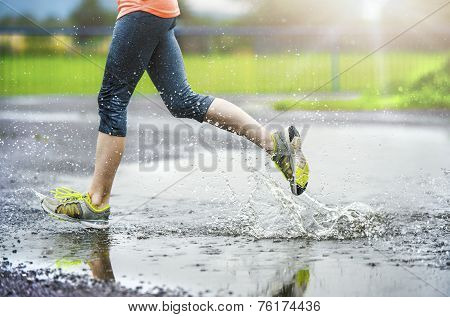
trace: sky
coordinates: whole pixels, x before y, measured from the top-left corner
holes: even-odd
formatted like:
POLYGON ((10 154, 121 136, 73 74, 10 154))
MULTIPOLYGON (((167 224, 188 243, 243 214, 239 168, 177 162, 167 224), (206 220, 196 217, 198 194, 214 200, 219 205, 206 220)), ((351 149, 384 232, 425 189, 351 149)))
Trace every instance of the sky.
MULTIPOLYGON (((6 3, 20 12, 27 15, 32 15, 34 18, 41 19, 51 16, 57 17, 66 18, 73 9, 78 6, 81 0, 0 0, 0 16, 8 15, 14 12, 2 3, 6 3)), ((209 14, 225 16, 231 16, 240 14, 249 9, 246 6, 238 2, 230 0, 180 0, 188 3, 192 10, 199 14, 209 14)), ((105 6, 112 9, 116 8, 116 0, 100 0, 105 6)))

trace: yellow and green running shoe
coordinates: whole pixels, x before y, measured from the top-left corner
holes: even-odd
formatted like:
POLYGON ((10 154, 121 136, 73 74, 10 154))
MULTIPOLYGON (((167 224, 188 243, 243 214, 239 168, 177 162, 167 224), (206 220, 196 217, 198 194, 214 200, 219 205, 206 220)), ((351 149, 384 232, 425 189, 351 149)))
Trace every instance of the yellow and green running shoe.
POLYGON ((44 211, 57 219, 80 223, 87 227, 101 229, 108 228, 109 224, 110 206, 108 205, 101 209, 96 208, 92 203, 88 193, 83 194, 66 187, 59 187, 54 190, 50 191, 53 195, 53 197, 44 197, 41 201, 41 205, 44 211))
POLYGON ((301 138, 299 133, 294 126, 290 126, 284 131, 278 131, 273 133, 272 136, 274 146, 273 150, 272 159, 277 167, 283 174, 290 183, 292 193, 295 195, 299 195, 303 193, 307 187, 309 176, 309 167, 305 157, 301 149, 301 138))

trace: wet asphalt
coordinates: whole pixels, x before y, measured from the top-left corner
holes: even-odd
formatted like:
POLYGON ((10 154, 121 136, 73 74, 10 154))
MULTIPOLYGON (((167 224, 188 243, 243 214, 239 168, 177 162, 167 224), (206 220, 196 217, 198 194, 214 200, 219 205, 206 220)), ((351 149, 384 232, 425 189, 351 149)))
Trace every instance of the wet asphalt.
MULTIPOLYGON (((331 208, 362 202, 372 210, 358 221, 341 220, 333 231, 323 235, 314 234, 314 226, 306 233, 299 228, 308 222, 294 213, 319 209, 304 197, 292 199, 282 178, 268 166, 266 157, 249 142, 194 122, 172 118, 155 96, 133 99, 129 109, 129 129, 126 152, 115 182, 112 199, 112 227, 106 231, 90 230, 49 218, 41 209, 33 190, 46 194, 52 187, 64 185, 83 191, 88 186, 93 167, 97 122, 95 97, 45 97, 0 98, 0 235, 0 296, 171 296, 202 295, 237 296, 448 296, 450 289, 449 269, 450 155, 450 113, 438 111, 337 113, 333 112, 293 112, 280 115, 268 125, 275 129, 292 122, 300 127, 305 135, 304 150, 310 162, 312 172, 307 194, 331 208)), ((280 96, 229 97, 265 124, 277 114, 266 105, 280 96)))

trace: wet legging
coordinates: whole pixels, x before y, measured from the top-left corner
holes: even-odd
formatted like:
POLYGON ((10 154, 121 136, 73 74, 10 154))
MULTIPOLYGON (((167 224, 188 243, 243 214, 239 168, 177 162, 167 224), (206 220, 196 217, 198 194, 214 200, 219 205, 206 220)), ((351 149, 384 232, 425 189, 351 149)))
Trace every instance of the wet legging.
POLYGON ((135 88, 143 74, 146 70, 155 85, 168 109, 175 117, 190 118, 202 122, 214 97, 197 94, 191 88, 187 80, 181 51, 174 34, 175 18, 161 18, 145 12, 133 12, 122 17, 117 21, 114 29, 113 36, 106 64, 102 86, 98 98, 100 120, 99 131, 114 136, 126 136, 127 124, 127 107, 135 88))

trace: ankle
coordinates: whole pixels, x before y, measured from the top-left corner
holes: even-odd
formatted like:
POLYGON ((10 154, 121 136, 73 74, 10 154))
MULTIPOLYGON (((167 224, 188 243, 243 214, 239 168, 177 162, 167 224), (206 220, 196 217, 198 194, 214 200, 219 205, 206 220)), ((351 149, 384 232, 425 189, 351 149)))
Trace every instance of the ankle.
POLYGON ((266 141, 262 146, 263 148, 270 157, 273 153, 274 144, 273 141, 272 137, 271 137, 266 140, 266 141))
POLYGON ((99 192, 89 192, 89 193, 91 200, 92 205, 93 205, 98 208, 102 208, 106 206, 109 202, 109 195, 103 194, 99 192))

